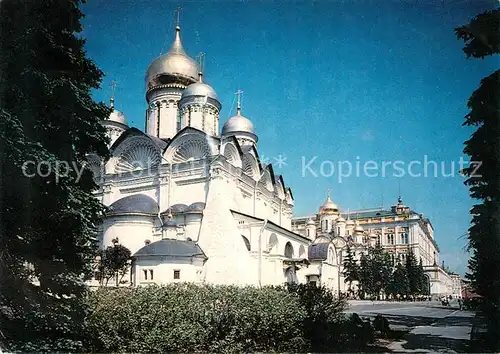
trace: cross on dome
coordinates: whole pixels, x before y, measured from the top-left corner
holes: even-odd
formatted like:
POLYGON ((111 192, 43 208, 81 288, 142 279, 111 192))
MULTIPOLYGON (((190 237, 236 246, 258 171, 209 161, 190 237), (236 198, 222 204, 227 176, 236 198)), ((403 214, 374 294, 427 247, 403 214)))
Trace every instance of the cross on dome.
POLYGON ((205 55, 205 53, 201 52, 195 57, 195 58, 198 63, 199 67, 199 72, 198 74, 199 78, 199 82, 202 82, 203 70, 205 55))
POLYGON ((245 92, 239 89, 238 89, 236 93, 235 91, 235 95, 237 95, 237 115, 240 115, 241 111, 241 95, 245 92))
POLYGON ((176 16, 176 27, 180 27, 180 14, 183 9, 181 7, 177 7, 174 12, 176 16))
POLYGON ((117 84, 117 82, 113 80, 110 85, 112 91, 110 101, 110 107, 113 108, 114 108, 114 101, 115 91, 117 84))

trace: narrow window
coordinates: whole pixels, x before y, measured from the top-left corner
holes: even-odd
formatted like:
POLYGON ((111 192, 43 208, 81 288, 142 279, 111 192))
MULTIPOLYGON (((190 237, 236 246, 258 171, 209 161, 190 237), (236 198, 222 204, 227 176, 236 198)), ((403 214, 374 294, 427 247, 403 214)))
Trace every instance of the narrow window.
POLYGON ((157 106, 157 119, 156 136, 159 137, 160 135, 160 114, 161 104, 160 102, 157 106))
POLYGON ((149 270, 150 274, 150 279, 153 280, 153 270, 151 270, 153 269, 149 270))
POLYGON ((143 270, 144 278, 144 280, 147 280, 147 270, 143 270))
POLYGON ((181 124, 182 114, 181 110, 178 110, 177 119, 177 131, 178 133, 181 129, 181 124))
POLYGON ((174 279, 180 279, 180 270, 174 270, 174 279))
POLYGON ((307 229, 307 234, 308 238, 310 235, 310 231, 311 230, 307 229))

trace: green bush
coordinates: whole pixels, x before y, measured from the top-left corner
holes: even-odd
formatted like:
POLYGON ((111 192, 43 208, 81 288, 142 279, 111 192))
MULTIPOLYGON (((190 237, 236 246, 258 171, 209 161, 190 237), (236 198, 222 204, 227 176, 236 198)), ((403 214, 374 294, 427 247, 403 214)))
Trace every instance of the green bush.
POLYGON ((92 293, 89 299, 90 312, 87 321, 87 337, 91 339, 87 345, 88 351, 97 352, 214 352, 220 353, 237 352, 343 352, 362 351, 373 338, 373 331, 369 323, 360 320, 358 316, 346 317, 343 313, 346 307, 346 299, 337 299, 327 288, 305 285, 293 285, 286 287, 248 287, 178 284, 171 285, 113 289, 101 288, 92 293))
POLYGON ((306 315, 303 321, 303 335, 308 347, 308 351, 317 352, 331 352, 334 347, 337 350, 343 346, 342 333, 346 319, 343 313, 347 305, 346 300, 336 298, 332 292, 327 288, 301 284, 291 284, 287 286, 289 293, 297 295, 302 306, 305 310, 306 315))
POLYGON ((91 311, 88 320, 88 336, 92 338, 88 349, 95 352, 231 352, 254 351, 268 352, 305 351, 306 343, 302 334, 302 326, 306 313, 296 295, 281 288, 266 287, 261 289, 250 287, 220 286, 181 284, 160 287, 156 286, 128 289, 99 289, 89 297, 91 311))

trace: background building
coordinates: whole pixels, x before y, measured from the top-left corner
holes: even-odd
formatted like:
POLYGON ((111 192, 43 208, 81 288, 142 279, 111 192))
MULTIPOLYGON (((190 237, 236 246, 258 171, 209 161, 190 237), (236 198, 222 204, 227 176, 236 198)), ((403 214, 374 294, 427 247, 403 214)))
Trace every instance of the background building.
MULTIPOLYGON (((357 210, 342 212, 337 204, 333 203, 328 195, 326 202, 320 208, 317 214, 292 218, 292 230, 310 238, 313 243, 329 241, 336 244, 336 248, 339 255, 338 263, 342 271, 343 258, 345 251, 345 246, 349 243, 355 260, 359 261, 361 254, 366 253, 369 246, 378 245, 391 254, 395 263, 398 259, 403 263, 409 251, 413 251, 417 261, 422 263, 426 275, 429 281, 430 293, 436 296, 449 295, 453 293, 452 279, 443 266, 439 266, 439 248, 434 238, 434 231, 430 220, 404 204, 401 198, 390 209, 380 208, 357 210)), ((342 275, 340 276, 341 282, 340 287, 344 292, 345 286, 342 275)))

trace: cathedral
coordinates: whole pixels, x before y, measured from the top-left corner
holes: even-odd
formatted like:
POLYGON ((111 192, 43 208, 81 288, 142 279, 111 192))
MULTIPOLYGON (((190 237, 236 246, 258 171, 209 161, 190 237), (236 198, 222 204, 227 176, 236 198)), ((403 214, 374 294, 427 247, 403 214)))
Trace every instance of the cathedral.
POLYGON ((244 116, 239 95, 236 113, 219 128, 219 115, 222 105, 214 89, 205 80, 200 64, 187 55, 181 42, 180 27, 176 26, 174 40, 168 52, 156 58, 147 68, 145 81, 147 106, 144 132, 128 126, 126 115, 114 108, 114 99, 110 100, 113 113, 102 124, 106 127, 110 141, 111 157, 105 161, 94 155, 88 155, 89 165, 99 186, 96 195, 109 210, 100 230, 100 247, 105 248, 116 243, 126 246, 132 253, 131 269, 122 282, 126 286, 182 282, 248 285, 281 285, 287 282, 323 284, 336 292, 346 291, 342 272, 342 249, 350 242, 358 256, 371 245, 382 243, 398 254, 404 255, 410 244, 429 270, 431 289, 434 293, 445 293, 437 264, 437 251, 430 222, 403 205, 401 201, 390 211, 340 213, 339 207, 329 197, 314 216, 292 218, 294 203, 292 191, 285 183, 284 177, 274 173, 272 165, 261 164, 258 151, 258 136, 250 119, 244 116))
POLYGON ((175 282, 254 285, 281 284, 287 281, 306 281, 301 271, 308 266, 307 256, 309 238, 291 231, 292 210, 294 203, 292 191, 286 184, 283 177, 274 173, 272 165, 262 165, 257 148, 258 136, 250 119, 244 116, 239 97, 236 115, 225 122, 220 131, 219 124, 221 105, 215 90, 206 83, 199 64, 185 53, 181 40, 180 29, 177 25, 174 40, 169 51, 152 62, 146 72, 146 97, 147 103, 145 132, 129 127, 125 114, 115 109, 107 120, 102 122, 109 134, 111 158, 103 162, 96 156, 88 156, 89 164, 100 187, 97 196, 110 209, 100 231, 100 241, 102 249, 117 242, 129 248, 133 256, 130 274, 126 280, 129 285, 160 284, 175 282))

